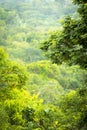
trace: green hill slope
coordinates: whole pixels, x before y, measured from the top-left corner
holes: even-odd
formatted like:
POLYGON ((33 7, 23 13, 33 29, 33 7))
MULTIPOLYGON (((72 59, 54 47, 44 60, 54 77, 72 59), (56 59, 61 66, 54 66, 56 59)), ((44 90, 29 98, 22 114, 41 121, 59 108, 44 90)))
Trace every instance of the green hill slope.
POLYGON ((12 59, 20 59, 23 61, 27 62, 31 62, 40 60, 44 59, 44 56, 43 56, 41 51, 38 48, 39 44, 45 39, 46 39, 50 32, 57 29, 57 28, 61 28, 60 23, 57 21, 61 18, 68 14, 74 16, 76 7, 71 4, 70 1, 61 1, 49 0, 51 1, 46 0, 42 1, 44 0, 16 0, 18 1, 12 0, 1 0, 0 3, 1 8, 0 13, 0 14, 2 17, 0 19, 2 27, 1 31, 3 31, 3 35, 5 34, 6 35, 5 38, 2 36, 0 36, 2 40, 3 41, 3 39, 6 41, 2 42, 1 41, 1 45, 7 44, 6 45, 8 46, 6 48, 12 59), (4 19, 3 17, 4 15, 4 19), (5 23, 2 23, 3 22, 5 23))

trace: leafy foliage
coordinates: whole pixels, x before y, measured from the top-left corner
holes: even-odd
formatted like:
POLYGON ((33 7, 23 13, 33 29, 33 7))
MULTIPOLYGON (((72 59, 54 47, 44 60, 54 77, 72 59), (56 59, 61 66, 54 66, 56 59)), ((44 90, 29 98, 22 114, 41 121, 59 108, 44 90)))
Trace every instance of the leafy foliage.
MULTIPOLYGON (((39 55, 43 53, 37 50, 37 44, 32 48, 33 43, 38 43, 39 37, 35 34, 42 34, 40 28, 36 29, 38 33, 33 32, 33 34, 29 32, 31 25, 28 25, 29 20, 33 21, 33 27, 36 27, 41 21, 37 23, 31 19, 27 19, 27 16, 32 12, 27 12, 29 7, 35 14, 35 10, 38 10, 34 16, 39 19, 41 13, 43 13, 48 17, 52 12, 52 20, 57 8, 50 9, 54 6, 50 7, 48 0, 31 0, 33 1, 27 0, 20 1, 10 0, 0 0, 0 5, 4 8, 0 8, 0 26, 1 24, 0 33, 0 45, 5 47, 0 47, 0 130, 87 130, 87 87, 86 89, 87 81, 87 71, 82 69, 76 65, 70 67, 64 62, 68 62, 70 64, 79 64, 86 69, 86 28, 86 17, 87 19, 86 10, 87 12, 86 5, 86 0, 74 0, 74 2, 78 3, 79 7, 78 11, 80 14, 79 20, 75 20, 69 17, 67 17, 63 25, 64 26, 62 31, 53 33, 48 41, 46 41, 42 47, 45 51, 48 51, 53 61, 55 60, 57 64, 58 63, 64 63, 60 66, 53 64, 47 60, 41 61, 37 61, 45 58, 39 55), (13 57, 17 58, 19 57, 25 61, 30 62, 34 63, 27 64, 17 59, 19 63, 11 60, 6 52, 6 49, 13 57), (82 58, 84 51, 84 58, 79 61, 79 58, 82 58), (37 12, 39 12, 39 16, 36 16, 37 12), (32 4, 35 8, 31 9, 32 4), (23 15, 21 14, 23 9, 23 15)), ((66 5, 67 2, 71 8, 71 4, 67 1, 59 0, 52 0, 49 2, 55 3, 54 7, 60 7, 60 5, 66 5)), ((56 14, 56 17, 63 13, 61 11, 56 14)), ((67 9, 64 9, 65 13, 67 13, 67 9)), ((49 23, 43 23, 45 26, 49 23)))
POLYGON ((11 62, 7 57, 7 55, 3 49, 4 48, 0 48, 0 84, 1 88, 6 87, 12 87, 10 88, 19 87, 23 87, 21 86, 25 85, 27 78, 26 71, 25 73, 24 68, 21 68, 23 67, 14 62, 11 62))
MULTIPOLYGON (((44 129, 53 130, 55 129, 64 130, 70 129, 68 130, 74 129, 81 130, 87 128, 86 120, 87 98, 87 93, 86 89, 81 88, 77 90, 78 89, 71 88, 66 88, 69 90, 65 92, 65 88, 64 88, 67 84, 63 86, 63 84, 59 85, 59 83, 62 77, 67 76, 65 77, 70 77, 76 76, 75 79, 77 76, 77 81, 75 82, 79 82, 79 84, 78 88, 79 88, 83 79, 83 73, 84 71, 86 75, 86 71, 81 70, 76 66, 70 68, 62 66, 58 67, 56 64, 52 65, 51 62, 43 61, 35 63, 37 64, 32 63, 28 65, 27 66, 27 67, 29 74, 27 74, 26 69, 22 68, 24 67, 20 65, 16 63, 15 63, 9 59, 7 54, 2 47, 1 49, 0 47, 0 63, 1 67, 0 72, 0 102, 0 125, 1 123, 0 129, 2 130, 4 129, 9 130, 13 129, 14 130, 16 129, 21 130, 23 129, 28 130, 36 130, 34 129, 40 130, 44 129), (31 76, 29 79, 30 85, 36 84, 38 88, 39 84, 39 76, 41 77, 42 83, 41 85, 43 85, 43 80, 47 83, 48 79, 49 80, 51 81, 56 80, 57 84, 57 87, 53 87, 55 86, 55 82, 53 86, 52 87, 52 83, 47 85, 52 88, 51 89, 51 91, 46 85, 45 89, 45 93, 41 94, 42 98, 46 100, 44 100, 40 99, 37 94, 34 94, 30 95, 28 87, 28 81, 27 84, 26 84, 26 80, 28 80, 28 75, 32 76, 33 74, 33 81, 31 76), (77 72, 75 71, 79 70, 79 76, 77 72), (25 89, 25 85, 27 85, 27 89, 25 89), (47 96, 51 96, 48 99, 47 96), (37 78, 38 76, 38 80, 37 82, 37 78), (47 94, 46 96, 46 92, 47 90, 47 94), (61 94, 59 92, 60 90, 61 94), (44 76, 47 75, 46 77, 44 76), (31 82, 32 79, 32 84, 31 82), (56 96, 55 94, 56 91, 56 96)), ((63 79, 61 83, 66 81, 63 79)), ((73 82, 72 79, 70 82, 74 83, 73 82)), ((41 88, 39 86, 39 92, 41 88)))
POLYGON ((33 94, 34 93, 38 93, 39 97, 43 98, 44 100, 44 102, 52 102, 50 103, 55 104, 56 101, 59 96, 60 99, 60 95, 64 93, 66 90, 66 92, 70 90, 75 90, 79 88, 83 88, 83 85, 86 86, 85 84, 87 73, 85 70, 80 69, 80 67, 78 66, 74 66, 70 67, 66 65, 57 66, 56 64, 53 64, 49 61, 41 61, 33 63, 27 65, 27 71, 28 71, 30 76, 27 87, 29 91, 33 94))
POLYGON ((87 12, 87 4, 83 2, 80 6, 79 4, 79 10, 78 8, 79 15, 80 13, 79 19, 76 20, 71 18, 70 16, 67 16, 63 24, 63 30, 59 32, 56 32, 50 36, 49 40, 45 42, 41 45, 41 49, 46 51, 47 55, 49 56, 52 61, 53 62, 58 64, 64 62, 71 64, 69 65, 75 64, 79 64, 81 67, 86 68, 87 66, 87 14, 86 16, 87 12))

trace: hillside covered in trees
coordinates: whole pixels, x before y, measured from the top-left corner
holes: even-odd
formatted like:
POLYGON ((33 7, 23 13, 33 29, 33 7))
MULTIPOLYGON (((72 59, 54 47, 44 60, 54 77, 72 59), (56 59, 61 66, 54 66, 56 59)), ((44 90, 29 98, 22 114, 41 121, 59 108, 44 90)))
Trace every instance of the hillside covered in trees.
POLYGON ((0 0, 0 130, 87 130, 87 4, 86 0, 73 0, 72 4, 70 0, 6 0, 0 0))
POLYGON ((58 30, 56 29, 61 28, 60 23, 60 22, 65 15, 70 14, 73 16, 71 17, 75 17, 76 15, 75 11, 76 7, 72 5, 69 1, 56 1, 50 0, 50 2, 46 0, 16 0, 18 1, 12 0, 0 0, 0 23, 1 28, 0 31, 1 32, 0 36, 1 42, 0 40, 0 45, 8 46, 6 49, 10 55, 11 58, 21 60, 25 62, 30 62, 37 61, 45 59, 46 58, 42 55, 42 51, 38 47, 42 41, 48 37, 53 30, 58 30), (62 7, 62 6, 64 6, 63 10, 62 7))

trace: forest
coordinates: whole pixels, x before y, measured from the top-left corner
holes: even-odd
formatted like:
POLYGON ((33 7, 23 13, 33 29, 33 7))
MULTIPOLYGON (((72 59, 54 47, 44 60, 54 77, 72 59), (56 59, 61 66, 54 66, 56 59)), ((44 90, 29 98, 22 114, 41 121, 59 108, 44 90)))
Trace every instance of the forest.
POLYGON ((87 130, 87 67, 87 0, 16 0, 0 0, 0 130, 87 130))

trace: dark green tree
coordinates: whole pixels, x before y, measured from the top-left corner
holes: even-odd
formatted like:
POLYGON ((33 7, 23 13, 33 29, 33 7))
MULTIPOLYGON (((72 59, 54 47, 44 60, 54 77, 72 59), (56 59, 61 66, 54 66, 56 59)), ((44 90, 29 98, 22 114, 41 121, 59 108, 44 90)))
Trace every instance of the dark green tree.
POLYGON ((74 19, 69 16, 66 17, 63 23, 63 27, 62 31, 58 32, 56 32, 50 36, 49 40, 44 42, 41 46, 41 49, 44 50, 45 50, 46 54, 51 58, 52 62, 56 63, 58 64, 63 62, 67 62, 71 65, 75 64, 79 64, 82 67, 87 68, 87 4, 85 0, 74 0, 74 3, 77 4, 78 4, 78 19, 74 19))

